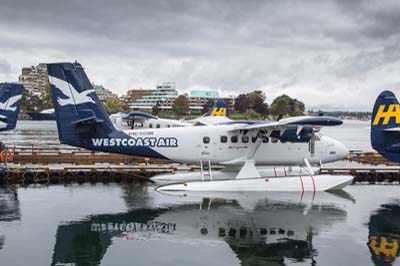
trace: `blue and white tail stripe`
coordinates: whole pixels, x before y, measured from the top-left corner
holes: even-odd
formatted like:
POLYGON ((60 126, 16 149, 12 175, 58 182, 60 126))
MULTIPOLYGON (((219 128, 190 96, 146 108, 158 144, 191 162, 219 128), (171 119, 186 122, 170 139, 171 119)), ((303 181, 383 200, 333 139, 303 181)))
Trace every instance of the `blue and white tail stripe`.
POLYGON ((103 105, 96 94, 82 66, 78 63, 54 63, 47 65, 49 78, 51 85, 52 98, 55 111, 60 142, 66 144, 86 148, 91 150, 95 150, 152 157, 165 159, 166 158, 151 148, 152 140, 130 136, 126 133, 115 129, 103 105))
POLYGON ((1 86, 0 91, 0 131, 13 130, 16 126, 16 125, 20 108, 20 101, 22 97, 23 85, 15 83, 6 83, 1 86))

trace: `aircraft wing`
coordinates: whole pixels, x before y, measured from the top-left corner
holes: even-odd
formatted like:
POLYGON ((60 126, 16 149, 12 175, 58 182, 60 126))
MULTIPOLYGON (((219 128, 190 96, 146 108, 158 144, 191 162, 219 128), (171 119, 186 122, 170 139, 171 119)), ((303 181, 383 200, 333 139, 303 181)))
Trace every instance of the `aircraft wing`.
POLYGON ((313 134, 318 131, 321 127, 326 126, 335 126, 340 125, 343 123, 340 119, 332 117, 325 117, 321 116, 317 117, 307 116, 299 116, 297 117, 293 117, 270 122, 252 124, 248 125, 244 124, 240 124, 233 128, 230 132, 237 132, 241 133, 251 131, 257 131, 257 135, 261 137, 272 137, 283 141, 300 142, 308 142, 311 138, 313 134))
POLYGON ((335 126, 340 125, 343 123, 340 119, 332 117, 327 117, 297 116, 299 117, 294 117, 283 119, 279 121, 275 121, 263 123, 259 123, 248 125, 244 125, 242 124, 232 130, 232 131, 245 130, 265 130, 272 129, 270 130, 279 129, 284 129, 290 126, 313 127, 317 128, 325 126, 335 126))
POLYGON ((148 113, 136 111, 131 111, 133 112, 130 112, 122 114, 122 119, 125 120, 131 120, 135 119, 136 120, 140 120, 153 119, 158 120, 158 117, 148 113))

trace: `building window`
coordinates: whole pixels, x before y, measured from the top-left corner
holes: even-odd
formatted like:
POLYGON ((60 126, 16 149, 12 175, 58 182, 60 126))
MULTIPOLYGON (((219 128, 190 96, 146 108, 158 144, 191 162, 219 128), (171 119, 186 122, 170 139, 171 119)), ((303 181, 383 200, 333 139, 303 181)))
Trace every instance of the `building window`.
POLYGON ((158 124, 157 123, 156 128, 160 128, 160 124, 158 124))
POLYGON ((206 144, 210 143, 210 138, 206 136, 207 137, 203 137, 203 143, 206 144))
POLYGON ((249 137, 247 136, 242 136, 242 142, 244 143, 248 143, 249 141, 249 137))
POLYGON ((238 141, 238 136, 235 135, 231 137, 231 142, 233 143, 237 143, 238 141))
POLYGON ((222 144, 223 143, 226 143, 228 139, 227 136, 221 136, 220 140, 222 144))
POLYGON ((150 122, 149 127, 149 128, 153 128, 153 126, 150 122))

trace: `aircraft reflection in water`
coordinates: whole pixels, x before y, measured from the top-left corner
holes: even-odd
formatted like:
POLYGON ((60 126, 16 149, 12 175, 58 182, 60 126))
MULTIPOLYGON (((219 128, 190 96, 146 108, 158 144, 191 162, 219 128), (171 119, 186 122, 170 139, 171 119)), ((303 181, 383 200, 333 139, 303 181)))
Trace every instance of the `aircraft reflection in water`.
MULTIPOLYGON (((20 220, 21 216, 20 211, 17 190, 14 188, 0 188, 0 224, 4 222, 11 222, 16 220, 20 220)), ((5 244, 5 237, 0 230, 0 250, 2 249, 5 244)))
POLYGON ((372 259, 375 265, 392 265, 397 257, 399 256, 400 234, 400 202, 396 202, 382 205, 375 213, 371 215, 368 225, 369 231, 368 243, 367 244, 370 250, 372 259))
MULTIPOLYGON (((245 204, 241 204, 241 195, 235 193, 236 200, 230 200, 219 198, 203 198, 197 201, 186 197, 180 198, 182 203, 163 208, 136 209, 125 213, 97 215, 88 217, 82 221, 73 221, 59 225, 57 232, 52 265, 67 263, 76 263, 80 265, 89 265, 101 262, 114 236, 128 240, 139 241, 157 240, 190 243, 198 243, 202 241, 222 241, 226 242, 244 266, 264 261, 279 265, 287 258, 297 261, 309 259, 311 264, 317 251, 312 242, 314 236, 323 228, 329 227, 337 221, 344 221, 347 215, 346 211, 330 203, 344 198, 347 202, 349 198, 346 193, 338 195, 325 192, 315 194, 315 198, 311 204, 312 195, 304 195, 310 204, 300 203, 300 194, 273 194, 267 198, 257 193, 243 197, 245 204), (289 201, 279 200, 279 198, 286 199, 289 195, 289 201)), ((126 192, 128 196, 124 200, 135 199, 134 193, 126 192)), ((128 206, 132 203, 127 202, 128 206)))

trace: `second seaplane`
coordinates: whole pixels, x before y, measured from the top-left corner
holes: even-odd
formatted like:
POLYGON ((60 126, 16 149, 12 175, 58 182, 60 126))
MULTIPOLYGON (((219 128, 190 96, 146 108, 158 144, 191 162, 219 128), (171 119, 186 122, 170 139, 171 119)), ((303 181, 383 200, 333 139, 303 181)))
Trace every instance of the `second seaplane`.
POLYGON ((322 126, 340 125, 343 121, 329 117, 312 117, 304 116, 252 124, 231 122, 195 127, 124 130, 116 130, 96 94, 82 66, 76 63, 53 63, 47 65, 58 128, 59 138, 62 143, 91 150, 164 159, 185 163, 198 163, 208 165, 210 174, 211 165, 220 165, 230 169, 236 169, 229 179, 213 180, 212 173, 206 181, 203 172, 195 173, 203 180, 164 185, 157 188, 158 191, 173 190, 219 191, 320 191, 341 189, 352 182, 352 175, 320 175, 314 174, 310 165, 335 161, 346 157, 349 151, 343 144, 334 139, 316 134, 322 126), (276 178, 270 178, 260 173, 256 166, 281 165, 298 165, 303 162, 308 166, 308 174, 276 178))

